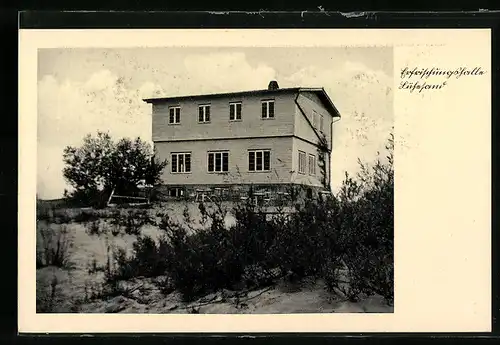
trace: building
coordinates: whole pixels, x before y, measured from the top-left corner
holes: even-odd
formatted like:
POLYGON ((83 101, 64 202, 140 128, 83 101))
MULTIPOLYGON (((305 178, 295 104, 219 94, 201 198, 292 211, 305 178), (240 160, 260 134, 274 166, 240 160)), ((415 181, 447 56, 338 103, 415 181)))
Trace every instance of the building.
POLYGON ((159 190, 170 197, 194 197, 210 195, 243 197, 248 190, 268 196, 277 193, 287 195, 293 186, 305 186, 309 197, 321 190, 329 190, 330 180, 330 164, 333 122, 341 116, 323 88, 279 88, 276 81, 270 81, 268 89, 227 93, 144 99, 147 103, 152 104, 152 136, 157 155, 168 162, 162 177, 164 184, 159 190))

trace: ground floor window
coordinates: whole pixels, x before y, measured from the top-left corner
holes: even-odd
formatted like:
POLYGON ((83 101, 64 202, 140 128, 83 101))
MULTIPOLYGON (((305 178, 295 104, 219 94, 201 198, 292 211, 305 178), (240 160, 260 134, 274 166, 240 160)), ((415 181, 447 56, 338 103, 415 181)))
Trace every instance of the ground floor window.
POLYGON ((316 175, 316 156, 311 154, 310 153, 308 158, 309 170, 309 175, 316 175))
POLYGON ((208 155, 208 172, 228 172, 229 168, 229 152, 225 151, 227 152, 209 152, 208 155))
POLYGON ((298 164, 299 162, 298 168, 298 172, 302 174, 305 174, 306 172, 306 153, 302 151, 299 151, 298 154, 298 164))
POLYGON ((171 172, 174 173, 187 173, 191 172, 191 153, 172 153, 171 156, 171 172))
POLYGON ((174 197, 179 198, 177 197, 182 197, 185 195, 184 190, 184 188, 180 187, 173 187, 169 188, 169 195, 170 197, 174 197))
POLYGON ((248 159, 249 167, 249 171, 269 171, 271 170, 270 163, 270 150, 250 150, 249 153, 248 159))

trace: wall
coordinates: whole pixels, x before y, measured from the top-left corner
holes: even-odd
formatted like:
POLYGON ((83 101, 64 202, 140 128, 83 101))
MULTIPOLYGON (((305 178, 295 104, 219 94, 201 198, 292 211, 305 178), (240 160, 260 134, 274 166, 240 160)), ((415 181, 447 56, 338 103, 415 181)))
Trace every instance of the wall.
MULTIPOLYGON (((313 123, 312 118, 313 111, 315 111, 319 114, 323 115, 324 121, 324 131, 330 150, 332 141, 331 134, 331 125, 333 121, 333 117, 323 105, 321 101, 317 95, 311 92, 302 92, 297 99, 297 103, 301 106, 296 105, 295 118, 296 118, 295 125, 295 135, 301 138, 306 139, 315 143, 318 142, 318 136, 314 132, 311 125, 313 123), (309 124, 300 110, 304 111, 311 124, 309 124)), ((320 133, 319 128, 319 120, 318 118, 317 128, 317 132, 320 133)))
POLYGON ((251 95, 243 97, 230 98, 228 97, 187 100, 173 103, 163 102, 153 105, 153 111, 152 122, 153 126, 152 135, 153 141, 183 139, 214 138, 229 138, 259 136, 292 135, 294 126, 295 105, 294 101, 295 95, 291 93, 277 93, 273 95, 251 95), (261 119, 261 100, 275 98, 275 119, 261 119), (229 102, 242 101, 242 121, 229 121, 229 102), (211 103, 211 123, 198 123, 198 105, 211 103), (169 106, 181 105, 181 124, 169 125, 169 106))
MULTIPOLYGON (((317 146, 313 145, 298 138, 293 138, 292 172, 291 183, 304 184, 321 187, 322 186, 321 179, 322 179, 321 172, 319 165, 317 146), (314 154, 316 158, 316 175, 309 175, 308 166, 308 154, 314 154), (306 173, 304 174, 298 173, 299 167, 299 151, 302 151, 306 153, 306 173)), ((328 161, 326 162, 327 170, 327 177, 330 172, 328 168, 328 161)))
POLYGON ((183 142, 159 142, 155 143, 159 158, 170 162, 170 152, 191 152, 191 173, 185 173, 171 174, 170 163, 164 170, 162 177, 165 184, 215 184, 238 183, 283 183, 290 182, 290 172, 292 168, 292 159, 293 137, 277 138, 232 139, 226 140, 199 140, 183 142), (271 172, 248 172, 248 149, 271 149, 271 172), (207 173, 207 152, 212 150, 229 150, 229 173, 207 173))

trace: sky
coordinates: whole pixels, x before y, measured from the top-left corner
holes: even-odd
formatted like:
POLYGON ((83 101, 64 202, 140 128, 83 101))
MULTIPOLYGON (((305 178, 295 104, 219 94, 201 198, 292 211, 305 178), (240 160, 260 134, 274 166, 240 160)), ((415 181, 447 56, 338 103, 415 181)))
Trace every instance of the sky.
POLYGON ((151 141, 151 106, 143 102, 142 98, 265 89, 270 80, 277 80, 280 87, 324 87, 341 114, 342 119, 334 124, 332 162, 332 186, 335 191, 341 183, 345 173, 355 174, 358 170, 358 158, 365 162, 371 162, 383 151, 393 124, 393 47, 265 48, 204 48, 171 47, 165 48, 91 49, 42 49, 38 50, 37 179, 37 196, 44 199, 58 199, 69 186, 63 179, 62 152, 66 146, 79 146, 86 134, 107 131, 116 139, 124 137, 138 137, 151 141))

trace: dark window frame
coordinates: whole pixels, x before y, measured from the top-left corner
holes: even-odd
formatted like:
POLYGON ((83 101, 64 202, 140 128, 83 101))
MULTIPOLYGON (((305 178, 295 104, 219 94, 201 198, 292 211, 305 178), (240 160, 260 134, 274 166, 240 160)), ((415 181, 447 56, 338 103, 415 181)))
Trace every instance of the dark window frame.
POLYGON ((181 108, 178 104, 177 106, 171 106, 167 109, 169 109, 168 116, 168 121, 169 125, 177 125, 181 123, 181 108))
POLYGON ((229 105, 230 112, 229 116, 229 120, 232 121, 241 121, 242 119, 242 103, 241 101, 239 102, 230 102, 229 105))
POLYGON ((275 113, 275 101, 276 100, 272 99, 261 100, 261 119, 265 120, 274 119, 276 114, 275 113))
POLYGON ((171 160, 171 164, 170 173, 175 174, 182 174, 191 173, 192 171, 192 153, 190 152, 173 152, 170 154, 171 160), (178 158, 182 156, 182 166, 180 163, 181 159, 178 158), (180 169, 181 166, 184 169, 180 169), (188 159, 185 158, 188 157, 188 159), (185 162, 190 162, 188 163, 185 162), (179 170, 184 170, 182 171, 179 170))
POLYGON ((316 176, 316 167, 317 163, 316 162, 316 155, 312 154, 308 154, 308 171, 309 175, 314 176, 316 176))
POLYGON ((306 174, 307 170, 307 156, 306 152, 299 150, 298 153, 298 173, 301 174, 306 174), (301 157, 303 157, 303 166, 301 163, 301 157))
POLYGON ((211 121, 211 104, 202 104, 198 105, 198 123, 210 123, 211 121))
POLYGON ((248 172, 267 172, 271 171, 271 149, 252 149, 248 151, 248 172), (256 168, 260 165, 260 169, 256 168), (260 162, 257 161, 260 159, 260 162))
POLYGON ((229 172, 229 166, 230 156, 228 150, 220 150, 216 151, 207 151, 207 173, 225 173, 229 172))

